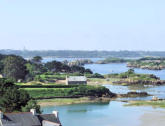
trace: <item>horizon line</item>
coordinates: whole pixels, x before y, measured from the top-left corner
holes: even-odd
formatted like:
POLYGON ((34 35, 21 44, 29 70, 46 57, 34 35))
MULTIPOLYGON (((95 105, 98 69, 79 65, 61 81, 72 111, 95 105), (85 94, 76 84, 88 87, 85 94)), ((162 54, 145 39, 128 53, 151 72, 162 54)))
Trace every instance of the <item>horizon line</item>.
POLYGON ((124 51, 135 52, 165 52, 165 50, 82 50, 68 49, 63 49, 65 50, 60 49, 56 50, 57 49, 52 50, 54 49, 33 49, 35 50, 27 49, 0 49, 0 50, 4 50, 8 51, 6 50, 13 51, 78 51, 87 52, 87 51, 91 52, 95 51, 102 52, 106 51, 107 52, 120 52, 124 51))

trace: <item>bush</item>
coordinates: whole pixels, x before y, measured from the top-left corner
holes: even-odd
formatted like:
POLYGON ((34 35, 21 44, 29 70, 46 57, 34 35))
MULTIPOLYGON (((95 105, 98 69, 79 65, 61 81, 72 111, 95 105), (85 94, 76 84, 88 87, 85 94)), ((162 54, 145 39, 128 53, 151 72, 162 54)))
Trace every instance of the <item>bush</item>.
POLYGON ((27 105, 21 108, 22 111, 25 112, 29 112, 31 108, 32 109, 33 109, 37 110, 35 111, 40 114, 41 113, 40 106, 36 104, 38 103, 34 100, 29 100, 31 101, 28 101, 27 105))
POLYGON ((104 76, 100 74, 96 73, 94 74, 86 74, 86 77, 91 78, 104 78, 104 76))

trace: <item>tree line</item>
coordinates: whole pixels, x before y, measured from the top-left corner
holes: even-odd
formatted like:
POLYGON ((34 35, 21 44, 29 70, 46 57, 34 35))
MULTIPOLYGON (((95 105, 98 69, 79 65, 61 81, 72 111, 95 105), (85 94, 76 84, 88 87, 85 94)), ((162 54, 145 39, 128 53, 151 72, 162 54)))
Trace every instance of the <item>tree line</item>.
POLYGON ((23 81, 30 81, 34 80, 35 76, 38 75, 45 73, 56 73, 60 72, 65 73, 73 73, 77 72, 83 74, 87 73, 92 74, 92 71, 89 69, 85 69, 84 67, 80 66, 72 65, 74 66, 69 66, 66 64, 55 60, 50 62, 44 63, 42 63, 42 57, 38 56, 33 57, 31 60, 27 60, 20 56, 14 55, 2 55, 1 53, 0 58, 0 74, 4 75, 2 76, 9 79, 15 82, 20 80, 23 81))

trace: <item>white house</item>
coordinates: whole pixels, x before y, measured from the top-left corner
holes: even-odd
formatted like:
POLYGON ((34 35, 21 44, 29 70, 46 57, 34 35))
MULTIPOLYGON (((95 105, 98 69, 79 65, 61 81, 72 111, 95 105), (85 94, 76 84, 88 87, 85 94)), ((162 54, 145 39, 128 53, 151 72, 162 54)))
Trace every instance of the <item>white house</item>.
POLYGON ((70 85, 79 84, 86 85, 87 83, 87 78, 84 76, 69 76, 71 77, 66 77, 66 85, 70 85))

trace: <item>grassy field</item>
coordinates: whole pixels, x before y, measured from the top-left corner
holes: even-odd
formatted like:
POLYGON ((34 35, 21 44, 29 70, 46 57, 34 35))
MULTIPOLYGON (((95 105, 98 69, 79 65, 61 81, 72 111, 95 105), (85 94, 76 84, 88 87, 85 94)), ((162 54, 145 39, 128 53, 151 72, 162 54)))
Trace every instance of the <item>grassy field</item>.
POLYGON ((130 101, 129 104, 125 104, 125 106, 149 106, 156 107, 165 108, 165 100, 161 100, 163 101, 130 101))
POLYGON ((70 89, 71 88, 64 88, 66 89, 62 88, 49 88, 51 89, 47 88, 24 88, 30 95, 31 97, 36 98, 45 98, 56 97, 65 96, 69 96, 70 95, 71 97, 70 91, 69 93, 70 89))
POLYGON ((58 83, 45 83, 38 81, 29 81, 31 82, 27 82, 23 83, 24 82, 20 83, 16 83, 16 85, 58 85, 58 83))
MULTIPOLYGON (((107 79, 103 78, 88 78, 87 81, 88 85, 99 85, 108 84, 112 84, 112 82, 121 80, 118 78, 105 78, 107 79)), ((56 82, 52 83, 46 83, 38 81, 33 81, 25 83, 16 83, 16 85, 57 85, 62 84, 60 85, 65 85, 65 80, 57 80, 56 82)))
POLYGON ((88 78, 88 85, 99 85, 108 84, 112 84, 112 82, 117 81, 121 80, 118 78, 109 78, 103 79, 105 78, 101 79, 103 78, 88 78))
POLYGON ((44 80, 49 79, 57 79, 64 80, 66 78, 66 74, 59 74, 47 75, 41 74, 43 75, 38 75, 40 78, 44 80))

